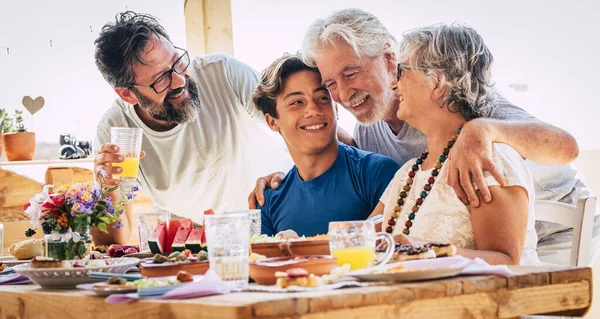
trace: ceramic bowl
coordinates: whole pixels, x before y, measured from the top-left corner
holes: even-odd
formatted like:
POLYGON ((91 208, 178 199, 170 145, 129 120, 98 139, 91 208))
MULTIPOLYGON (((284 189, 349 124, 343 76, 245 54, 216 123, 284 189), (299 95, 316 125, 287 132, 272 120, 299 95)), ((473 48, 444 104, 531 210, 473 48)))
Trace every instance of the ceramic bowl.
POLYGON ((250 264, 250 277, 257 283, 263 285, 272 285, 276 283, 275 272, 284 272, 291 268, 302 268, 313 274, 318 276, 328 274, 337 266, 337 258, 327 255, 309 255, 307 256, 298 256, 278 257, 262 259, 250 264))
POLYGON ((269 257, 297 256, 320 255, 329 255, 330 253, 328 240, 305 240, 301 241, 291 241, 268 243, 256 243, 251 245, 252 252, 269 257))
POLYGON ((150 261, 140 263, 139 267, 141 275, 148 277, 157 277, 172 276, 177 274, 181 270, 187 271, 192 274, 204 274, 209 268, 209 261, 198 261, 186 263, 169 263, 155 264, 150 261))

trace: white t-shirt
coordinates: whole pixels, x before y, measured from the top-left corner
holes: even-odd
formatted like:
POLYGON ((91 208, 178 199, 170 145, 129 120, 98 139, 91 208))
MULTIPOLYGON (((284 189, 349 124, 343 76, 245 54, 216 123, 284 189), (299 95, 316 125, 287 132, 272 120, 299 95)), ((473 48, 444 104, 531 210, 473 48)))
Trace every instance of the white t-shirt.
MULTIPOLYGON (((458 247, 472 249, 476 249, 469 207, 461 202, 452 188, 445 181, 447 174, 447 165, 444 165, 431 190, 417 212, 410 229, 410 236, 434 242, 451 243, 458 247)), ((503 173, 507 181, 507 186, 521 186, 527 191, 529 199, 528 221, 525 242, 520 265, 540 265, 536 252, 537 236, 535 229, 535 216, 534 212, 535 198, 533 179, 524 161, 515 150, 505 144, 494 143, 493 148, 493 158, 496 165, 503 173)), ((400 191, 405 184, 408 173, 417 160, 413 159, 408 161, 395 175, 380 200, 385 205, 384 212, 384 225, 386 225, 393 209, 396 205, 400 191)), ((432 169, 425 171, 417 171, 412 185, 394 228, 393 235, 401 234, 409 214, 423 188, 431 174, 432 169)), ((484 172, 487 186, 500 185, 491 174, 484 172)))
POLYGON ((280 137, 265 126, 263 113, 252 104, 251 96, 259 82, 259 74, 248 66, 228 56, 221 54, 213 54, 193 59, 189 69, 199 88, 200 106, 196 120, 187 124, 181 124, 166 132, 156 132, 145 125, 136 114, 133 106, 119 99, 114 104, 102 118, 97 128, 96 147, 110 141, 110 127, 138 127, 143 129, 142 149, 147 155, 140 161, 139 182, 142 191, 155 203, 157 209, 201 222, 204 210, 212 208, 218 213, 228 210, 247 209, 247 197, 253 188, 257 178, 278 171, 288 171, 293 164, 280 137))

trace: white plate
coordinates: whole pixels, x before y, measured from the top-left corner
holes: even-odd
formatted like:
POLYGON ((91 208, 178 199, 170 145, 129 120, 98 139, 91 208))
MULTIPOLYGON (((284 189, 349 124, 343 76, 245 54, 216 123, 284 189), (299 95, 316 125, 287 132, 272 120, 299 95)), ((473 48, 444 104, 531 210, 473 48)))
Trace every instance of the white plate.
MULTIPOLYGON (((124 273, 129 269, 136 266, 140 260, 136 258, 116 258, 103 260, 108 264, 104 266, 71 268, 71 264, 76 263, 80 264, 86 262, 81 260, 73 261, 64 261, 68 268, 27 268, 28 265, 23 265, 15 266, 15 271, 27 277, 34 283, 39 285, 43 288, 72 288, 79 284, 93 282, 89 277, 89 272, 95 272, 124 273)), ((93 259, 87 262, 95 262, 93 259)))
POLYGON ((418 260, 392 263, 381 266, 363 269, 351 272, 348 276, 354 277, 360 280, 367 281, 394 281, 398 282, 415 281, 435 279, 450 277, 458 275, 472 260, 459 256, 451 257, 432 259, 418 260), (413 271, 385 273, 387 269, 397 266, 401 264, 408 268, 417 270, 413 271))

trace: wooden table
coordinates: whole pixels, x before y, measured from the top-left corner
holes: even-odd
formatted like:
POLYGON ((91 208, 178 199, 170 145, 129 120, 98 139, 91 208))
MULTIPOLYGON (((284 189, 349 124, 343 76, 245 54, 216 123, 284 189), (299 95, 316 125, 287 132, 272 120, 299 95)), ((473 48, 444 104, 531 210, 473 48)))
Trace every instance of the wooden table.
POLYGON ((463 276, 444 280, 344 289, 322 292, 288 293, 238 293, 185 300, 165 301, 144 300, 120 305, 107 305, 102 297, 95 297, 91 292, 72 290, 63 291, 53 290, 43 290, 34 285, 10 286, 0 286, 0 318, 14 319, 19 318, 128 318, 305 318, 465 318, 512 318, 528 314, 546 314, 582 316, 591 305, 592 283, 592 268, 575 268, 559 270, 547 268, 513 267, 514 274, 508 278, 489 276, 463 276))

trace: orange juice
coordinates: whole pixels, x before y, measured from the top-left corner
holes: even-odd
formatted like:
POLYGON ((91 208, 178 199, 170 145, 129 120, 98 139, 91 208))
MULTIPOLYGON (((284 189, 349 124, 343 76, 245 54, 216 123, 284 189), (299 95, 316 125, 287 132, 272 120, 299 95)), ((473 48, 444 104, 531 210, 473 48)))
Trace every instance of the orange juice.
POLYGON ((119 174, 113 174, 113 176, 127 179, 128 178, 134 179, 137 178, 139 166, 139 158, 131 157, 125 157, 123 162, 119 163, 113 163, 112 165, 115 167, 120 167, 124 170, 119 174))
POLYGON ((331 251, 332 255, 336 257, 338 266, 342 266, 347 263, 351 265, 351 270, 356 270, 358 269, 370 267, 374 265, 374 248, 358 247, 349 248, 335 249, 331 251))

